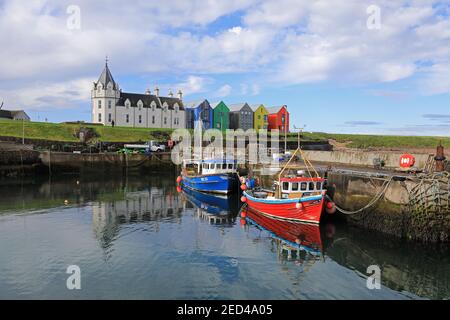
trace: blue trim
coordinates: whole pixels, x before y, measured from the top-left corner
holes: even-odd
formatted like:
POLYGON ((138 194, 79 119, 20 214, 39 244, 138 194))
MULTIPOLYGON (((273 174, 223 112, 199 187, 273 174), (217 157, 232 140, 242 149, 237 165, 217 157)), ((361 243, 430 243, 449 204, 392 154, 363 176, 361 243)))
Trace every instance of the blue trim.
POLYGON ((245 191, 244 190, 244 195, 249 199, 253 201, 258 202, 270 204, 282 204, 295 203, 313 201, 318 200, 320 200, 324 197, 321 195, 317 196, 307 197, 300 198, 300 200, 296 199, 279 199, 269 200, 260 198, 256 198, 252 196, 251 196, 245 191))

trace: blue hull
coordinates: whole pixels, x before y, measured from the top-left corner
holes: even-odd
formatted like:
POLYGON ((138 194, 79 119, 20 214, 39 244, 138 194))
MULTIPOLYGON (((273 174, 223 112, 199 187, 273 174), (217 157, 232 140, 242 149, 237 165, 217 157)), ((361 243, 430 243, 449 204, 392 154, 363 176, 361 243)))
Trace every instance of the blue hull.
POLYGON ((192 177, 184 176, 182 182, 183 186, 197 191, 211 193, 223 194, 227 194, 233 191, 233 189, 237 187, 237 176, 234 174, 214 174, 212 175, 208 175, 192 177))

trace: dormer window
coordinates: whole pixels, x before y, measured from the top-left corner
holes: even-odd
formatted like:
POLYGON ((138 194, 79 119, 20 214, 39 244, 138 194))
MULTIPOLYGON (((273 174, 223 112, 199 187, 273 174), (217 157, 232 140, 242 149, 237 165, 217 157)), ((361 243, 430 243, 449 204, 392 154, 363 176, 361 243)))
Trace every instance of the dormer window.
POLYGON ((131 104, 129 100, 127 99, 125 102, 125 107, 128 109, 129 108, 131 104))
POLYGON ((140 99, 137 105, 138 105, 138 107, 139 111, 140 111, 143 105, 142 101, 140 99))

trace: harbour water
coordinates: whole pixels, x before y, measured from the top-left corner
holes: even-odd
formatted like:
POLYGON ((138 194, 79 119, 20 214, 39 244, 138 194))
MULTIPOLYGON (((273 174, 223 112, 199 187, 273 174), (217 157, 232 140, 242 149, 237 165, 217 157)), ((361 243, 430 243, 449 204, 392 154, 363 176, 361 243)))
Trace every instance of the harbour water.
POLYGON ((250 216, 244 221, 239 216, 239 196, 227 200, 214 199, 193 193, 180 193, 175 184, 175 174, 154 174, 147 176, 89 177, 64 176, 31 181, 0 181, 0 299, 274 299, 450 299, 450 252, 448 246, 426 245, 408 242, 359 229, 350 228, 344 222, 330 221, 311 231, 317 243, 314 250, 294 248, 277 233, 272 224, 262 225, 250 216), (381 268, 381 289, 368 289, 367 284, 367 268, 373 264, 381 268), (81 290, 68 290, 66 283, 68 277, 67 268, 73 264, 80 268, 81 290))

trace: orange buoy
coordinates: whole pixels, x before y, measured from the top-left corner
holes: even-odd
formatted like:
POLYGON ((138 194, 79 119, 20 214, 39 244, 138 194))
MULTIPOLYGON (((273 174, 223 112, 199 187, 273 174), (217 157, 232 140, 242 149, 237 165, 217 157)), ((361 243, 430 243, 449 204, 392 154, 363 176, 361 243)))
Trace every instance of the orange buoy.
POLYGON ((303 204, 299 202, 300 203, 296 203, 296 208, 300 210, 303 209, 303 204))
POLYGON ((245 203, 246 201, 247 203, 247 198, 244 196, 241 197, 241 202, 245 203))
POLYGON ((176 180, 177 183, 181 183, 182 179, 181 175, 180 177, 179 175, 176 180))
POLYGON ((181 193, 182 191, 182 189, 179 185, 176 190, 177 190, 178 193, 181 193))
POLYGON ((241 212, 241 217, 244 218, 248 217, 247 216, 247 213, 244 211, 241 212))
POLYGON ((243 191, 247 190, 247 188, 246 184, 242 184, 240 188, 241 188, 242 192, 243 191))
POLYGON ((247 222, 246 223, 246 219, 240 219, 240 224, 241 226, 245 226, 247 222))

